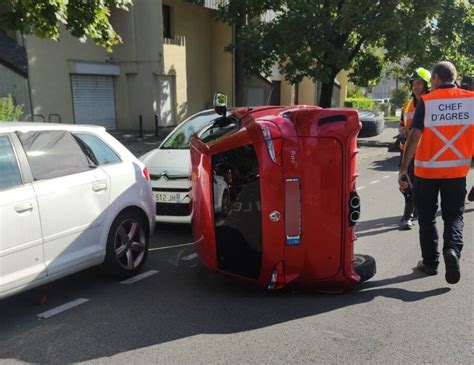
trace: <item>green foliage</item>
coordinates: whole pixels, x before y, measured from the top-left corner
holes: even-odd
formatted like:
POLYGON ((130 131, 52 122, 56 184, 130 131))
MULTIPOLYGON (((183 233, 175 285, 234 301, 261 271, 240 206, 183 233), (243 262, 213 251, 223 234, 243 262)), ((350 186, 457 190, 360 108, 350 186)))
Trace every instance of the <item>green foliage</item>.
POLYGON ((361 50, 354 65, 349 77, 354 84, 362 87, 367 86, 374 86, 379 80, 382 74, 385 64, 384 56, 380 50, 372 47, 366 48, 368 49, 361 50))
POLYGON ((75 37, 84 43, 88 37, 99 45, 110 51, 113 46, 121 42, 121 38, 115 31, 110 22, 111 9, 116 8, 127 10, 132 3, 132 0, 24 0, 20 1, 14 0, 2 0, 0 7, 0 27, 4 29, 19 30, 25 34, 33 34, 41 38, 59 39, 61 26, 63 26, 75 37))
POLYGON ((354 83, 350 83, 348 84, 347 97, 350 98, 361 98, 365 97, 363 89, 353 84, 354 83))
POLYGON ((461 73, 466 74, 466 69, 472 69, 474 56, 473 3, 467 0, 386 0, 382 1, 364 0, 231 0, 220 3, 218 18, 237 27, 236 44, 231 45, 230 49, 245 52, 244 65, 248 72, 255 74, 271 75, 272 66, 277 63, 281 72, 290 83, 294 84, 306 77, 323 82, 321 95, 326 95, 323 106, 328 106, 330 99, 325 91, 332 91, 334 78, 342 69, 351 70, 351 80, 359 86, 367 86, 377 81, 384 67, 390 62, 396 64, 404 57, 408 57, 418 66, 429 68, 436 62, 445 58, 454 60, 461 73))
POLYGON ((391 102, 395 107, 396 108, 402 108, 406 100, 408 99, 409 95, 409 91, 408 87, 405 85, 403 86, 393 90, 391 96, 391 102))
POLYGON ((419 66, 430 69, 438 62, 444 60, 450 60, 456 67, 459 75, 465 75, 474 72, 474 2, 471 0, 439 0, 434 2, 431 16, 420 31, 420 35, 410 40, 410 45, 405 53, 412 61, 407 65, 410 71, 419 66))
POLYGON ((400 117, 398 116, 387 116, 384 118, 386 122, 398 122, 396 123, 400 122, 400 117))
POLYGON ((17 121, 20 116, 22 115, 23 111, 23 106, 21 105, 15 105, 13 101, 12 95, 8 95, 7 97, 0 98, 0 122, 7 121, 17 121))
POLYGON ((347 98, 344 103, 344 106, 353 108, 358 109, 372 110, 374 105, 374 103, 371 99, 365 98, 347 98))

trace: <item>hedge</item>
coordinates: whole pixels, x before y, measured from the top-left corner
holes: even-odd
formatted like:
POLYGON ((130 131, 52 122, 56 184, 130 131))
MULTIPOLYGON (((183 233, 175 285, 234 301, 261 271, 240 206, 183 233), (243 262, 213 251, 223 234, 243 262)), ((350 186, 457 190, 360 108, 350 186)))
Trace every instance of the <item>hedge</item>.
POLYGON ((361 109, 372 110, 373 108, 374 103, 371 99, 365 98, 347 98, 344 103, 344 107, 349 107, 357 109, 361 109))

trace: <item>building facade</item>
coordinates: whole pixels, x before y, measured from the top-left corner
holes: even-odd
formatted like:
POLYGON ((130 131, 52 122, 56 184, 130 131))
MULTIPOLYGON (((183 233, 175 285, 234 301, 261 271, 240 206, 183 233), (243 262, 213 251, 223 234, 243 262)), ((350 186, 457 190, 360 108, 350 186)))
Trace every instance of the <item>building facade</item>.
POLYGON ((112 53, 108 53, 91 42, 81 43, 64 31, 58 42, 30 37, 25 38, 34 118, 38 120, 60 121, 64 123, 83 123, 103 125, 110 129, 136 129, 141 114, 144 129, 153 130, 157 114, 160 126, 174 126, 186 116, 210 106, 214 90, 221 90, 232 96, 232 55, 224 51, 224 47, 231 42, 232 33, 230 28, 213 20, 210 14, 213 10, 179 0, 143 0, 135 2, 128 12, 116 11, 112 13, 111 22, 122 38, 123 43, 115 47, 112 53))

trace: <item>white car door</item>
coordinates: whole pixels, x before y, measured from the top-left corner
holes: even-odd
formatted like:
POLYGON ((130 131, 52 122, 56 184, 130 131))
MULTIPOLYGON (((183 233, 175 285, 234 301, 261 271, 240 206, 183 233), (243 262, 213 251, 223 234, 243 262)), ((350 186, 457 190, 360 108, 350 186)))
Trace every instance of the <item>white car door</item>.
POLYGON ((5 134, 0 136, 0 297, 10 291, 24 287, 46 276, 45 266, 43 256, 43 243, 41 231, 39 211, 34 190, 31 184, 31 176, 25 165, 26 159, 15 136, 5 134), (14 145, 17 147, 15 152, 14 145), (22 161, 23 165, 18 162, 22 161))
POLYGON ((21 141, 25 149, 35 181, 33 185, 37 197, 41 218, 41 224, 44 242, 44 258, 48 275, 53 275, 66 271, 73 271, 86 266, 99 256, 97 243, 100 238, 109 203, 110 182, 106 173, 101 169, 96 167, 87 157, 75 139, 70 133, 62 131, 46 131, 44 132, 32 132, 19 135, 21 141))

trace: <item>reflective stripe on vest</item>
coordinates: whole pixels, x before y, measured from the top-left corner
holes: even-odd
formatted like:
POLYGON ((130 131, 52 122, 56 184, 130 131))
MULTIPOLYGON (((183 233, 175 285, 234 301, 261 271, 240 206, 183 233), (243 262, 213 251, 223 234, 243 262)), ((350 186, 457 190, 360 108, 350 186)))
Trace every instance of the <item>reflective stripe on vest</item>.
POLYGON ((474 119, 474 93, 456 88, 448 88, 446 89, 438 89, 429 94, 422 96, 425 106, 424 130, 416 152, 415 161, 415 175, 424 178, 452 178, 465 177, 469 171, 471 162, 474 129, 473 125, 474 119))
POLYGON ((414 115, 415 109, 413 99, 409 99, 405 104, 405 105, 403 109, 403 118, 404 126, 406 127, 410 127, 414 115))
POLYGON ((462 160, 440 161, 429 161, 427 162, 415 160, 415 166, 429 168, 437 168, 452 167, 456 167, 463 166, 467 164, 469 165, 471 163, 471 159, 464 159, 462 160))

